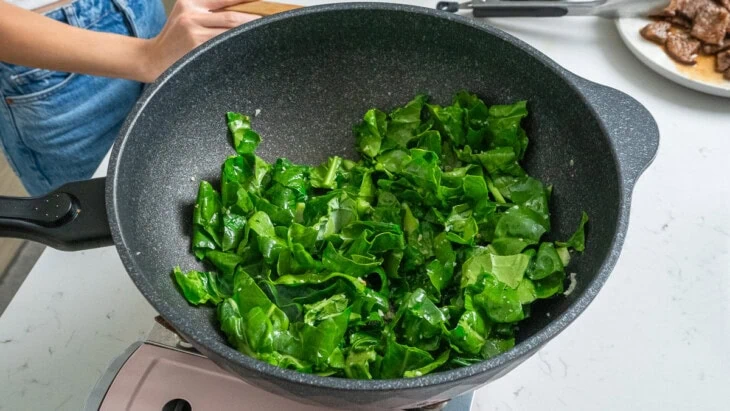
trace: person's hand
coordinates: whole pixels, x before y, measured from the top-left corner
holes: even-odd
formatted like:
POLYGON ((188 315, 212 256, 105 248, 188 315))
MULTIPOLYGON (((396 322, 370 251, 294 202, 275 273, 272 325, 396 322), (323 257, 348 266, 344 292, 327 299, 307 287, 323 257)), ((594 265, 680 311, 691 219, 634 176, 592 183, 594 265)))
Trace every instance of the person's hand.
POLYGON ((152 39, 148 40, 145 52, 145 70, 144 81, 152 82, 165 70, 189 51, 208 40, 230 29, 260 17, 260 16, 231 11, 216 11, 228 6, 241 3, 243 0, 178 0, 169 16, 166 24, 158 36, 152 39))

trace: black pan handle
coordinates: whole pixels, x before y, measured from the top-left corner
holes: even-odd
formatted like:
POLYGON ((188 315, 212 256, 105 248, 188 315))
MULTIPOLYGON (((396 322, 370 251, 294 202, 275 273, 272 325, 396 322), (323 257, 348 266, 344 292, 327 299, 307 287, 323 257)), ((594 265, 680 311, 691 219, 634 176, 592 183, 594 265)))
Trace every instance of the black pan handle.
POLYGON ((55 191, 44 196, 29 198, 0 197, 0 237, 14 237, 39 242, 60 250, 72 251, 113 245, 105 204, 105 178, 98 178, 84 181, 69 183, 55 191))
POLYGON ((632 97, 618 90, 574 76, 577 84, 596 111, 615 146, 623 180, 631 188, 640 176, 652 162, 656 156, 659 145, 660 135, 658 127, 651 113, 640 103, 632 97))

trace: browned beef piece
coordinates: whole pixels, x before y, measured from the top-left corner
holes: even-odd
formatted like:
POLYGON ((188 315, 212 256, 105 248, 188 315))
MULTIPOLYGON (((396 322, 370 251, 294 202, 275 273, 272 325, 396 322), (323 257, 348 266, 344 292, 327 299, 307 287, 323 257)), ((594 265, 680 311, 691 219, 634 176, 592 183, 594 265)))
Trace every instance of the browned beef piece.
POLYGON ((691 35, 709 44, 717 45, 721 44, 725 36, 727 28, 730 23, 730 12, 724 8, 718 7, 707 7, 698 11, 694 19, 691 35))
POLYGON ((671 27, 671 23, 664 21, 659 21, 650 23, 641 30, 641 35, 646 39, 656 43, 660 45, 664 45, 667 39, 668 31, 671 27))
POLYGON ((691 38, 685 34, 681 33, 669 33, 666 43, 666 50, 668 55, 678 62, 683 64, 690 65, 696 64, 697 53, 701 44, 698 40, 691 38))
POLYGON ((730 69, 730 50, 717 54, 716 61, 716 70, 719 72, 724 72, 730 69))
POLYGON ((682 15, 692 20, 694 19, 697 14, 701 9, 710 8, 720 8, 711 0, 677 0, 677 12, 682 15))
POLYGON ((713 55, 718 53, 722 51, 729 50, 730 48, 730 40, 726 39, 722 44, 718 45, 704 45, 702 46, 702 50, 703 54, 709 55, 713 55))
POLYGON ((692 21, 685 17, 680 15, 678 15, 667 19, 669 20, 668 21, 675 25, 688 29, 692 29, 692 21))

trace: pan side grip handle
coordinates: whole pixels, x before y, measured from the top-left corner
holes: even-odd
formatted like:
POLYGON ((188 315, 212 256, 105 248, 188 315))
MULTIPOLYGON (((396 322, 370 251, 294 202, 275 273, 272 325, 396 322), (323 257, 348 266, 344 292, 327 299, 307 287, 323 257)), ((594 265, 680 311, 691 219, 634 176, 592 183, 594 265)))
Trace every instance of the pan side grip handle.
POLYGON ((105 177, 89 180, 69 183, 45 196, 29 198, 0 197, 0 237, 13 237, 39 242, 60 250, 71 251, 107 246, 113 244, 105 206, 105 177))
POLYGON ((632 97, 622 92, 607 86, 597 84, 576 76, 577 83, 590 103, 598 114, 614 144, 622 176, 630 188, 656 157, 659 145, 660 135, 658 127, 651 113, 640 103, 632 97))

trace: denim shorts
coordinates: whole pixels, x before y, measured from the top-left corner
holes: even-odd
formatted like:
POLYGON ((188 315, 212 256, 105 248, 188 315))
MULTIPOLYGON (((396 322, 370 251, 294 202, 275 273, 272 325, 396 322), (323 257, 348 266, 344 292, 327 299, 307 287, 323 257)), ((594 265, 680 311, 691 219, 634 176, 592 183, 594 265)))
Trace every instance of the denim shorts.
MULTIPOLYGON (((43 194, 67 182, 91 177, 113 143, 124 120, 142 91, 143 84, 133 81, 67 73, 13 65, 0 62, 0 141, 4 152, 14 170, 31 196, 43 194)), ((160 0, 78 0, 47 13, 50 18, 71 25, 94 31, 115 33, 143 38, 151 38, 158 34, 167 19, 160 0)))

